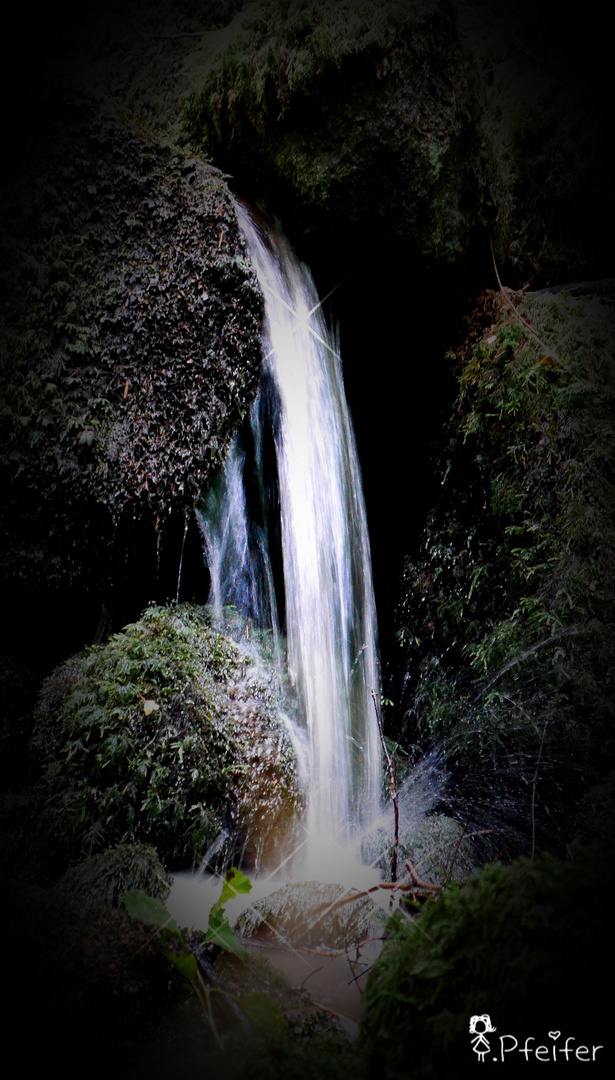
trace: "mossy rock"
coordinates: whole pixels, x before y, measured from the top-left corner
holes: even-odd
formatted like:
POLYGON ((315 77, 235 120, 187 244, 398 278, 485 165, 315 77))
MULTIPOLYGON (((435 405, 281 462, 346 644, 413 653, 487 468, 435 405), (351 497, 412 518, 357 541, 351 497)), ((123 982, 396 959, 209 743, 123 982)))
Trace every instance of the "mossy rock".
POLYGON ((98 855, 91 856, 68 870, 59 883, 59 887, 74 896, 84 896, 117 908, 122 907, 124 892, 132 890, 142 890, 150 896, 165 901, 171 887, 171 879, 160 860, 155 849, 151 845, 135 844, 121 844, 98 855))
MULTIPOLYGON (((397 880, 403 880, 407 874, 405 864, 407 860, 419 878, 424 882, 439 885, 453 881, 466 881, 475 869, 475 853, 462 825, 457 821, 442 814, 432 814, 413 824, 400 823, 397 853, 397 880)), ((362 843, 362 858, 364 862, 381 870, 384 880, 392 881, 393 829, 380 828, 368 834, 362 843)))
MULTIPOLYGON (((6 511, 0 533, 0 572, 17 627, 47 598, 55 596, 56 625, 61 624, 65 602, 100 611, 101 601, 115 611, 143 576, 145 593, 129 611, 132 616, 152 597, 167 598, 158 581, 160 560, 180 529, 175 576, 183 521, 190 518, 194 501, 211 481, 254 396, 259 375, 262 299, 240 233, 233 201, 221 172, 72 88, 59 98, 55 140, 43 141, 40 158, 26 161, 15 182, 6 181, 1 195, 6 221, 0 240, 3 261, 0 330, 2 357, 0 490, 6 511)), ((94 628, 79 640, 94 640, 94 628)))
POLYGON ((277 207, 286 201, 306 232, 328 222, 359 225, 375 235, 401 238, 417 252, 437 261, 454 262, 467 250, 469 236, 476 219, 479 194, 473 167, 479 152, 472 119, 478 110, 477 80, 470 56, 460 44, 452 6, 427 1, 410 5, 396 2, 311 0, 307 3, 262 0, 238 15, 228 29, 207 37, 185 64, 193 91, 186 104, 186 122, 192 137, 202 142, 217 162, 268 195, 277 207))
POLYGON ((24 1046, 29 1042, 28 1057, 36 1069, 57 1066, 66 1076, 77 1076, 85 1055, 90 1058, 92 1076, 134 1074, 134 1055, 139 1044, 151 1042, 160 1032, 165 1014, 182 1003, 189 991, 185 977, 170 964, 153 942, 151 928, 130 919, 127 914, 82 895, 74 895, 58 888, 44 888, 21 882, 3 881, 0 910, 4 924, 12 929, 5 946, 5 959, 11 974, 11 993, 6 995, 3 1014, 15 1040, 24 1046), (67 1037, 71 1048, 67 1057, 67 1037))
POLYGON ((613 672, 615 660, 615 491, 611 463, 615 449, 613 399, 615 394, 613 284, 612 280, 532 294, 486 294, 474 314, 469 338, 458 351, 459 395, 448 431, 449 443, 441 465, 440 499, 427 520, 419 552, 407 562, 397 620, 407 678, 403 696, 403 740, 441 748, 452 775, 448 792, 472 823, 471 832, 491 829, 495 842, 509 849, 510 827, 527 850, 567 843, 579 796, 612 770, 615 758, 613 672))
POLYGON ((613 172, 609 138, 608 45, 598 42, 591 28, 563 22, 550 5, 521 0, 513 9, 502 0, 480 0, 475 4, 422 0, 411 4, 398 1, 260 0, 241 11, 227 28, 206 36, 186 63, 188 132, 248 190, 265 199, 305 234, 335 230, 342 239, 360 229, 363 243, 380 253, 392 239, 405 244, 407 253, 438 264, 454 264, 467 257, 490 261, 489 241, 514 284, 545 283, 610 273, 613 172))
POLYGON ((256 863, 277 850, 302 803, 296 764, 289 737, 276 709, 280 703, 272 673, 257 669, 254 657, 211 627, 207 610, 187 605, 148 609, 140 620, 109 640, 66 662, 44 685, 37 712, 33 751, 40 775, 34 791, 42 806, 36 830, 41 859, 60 865, 118 844, 153 844, 164 862, 176 869, 197 866, 223 829, 231 833, 247 860, 256 863))
MULTIPOLYGON (((389 925, 389 937, 370 974, 364 995, 365 1009, 362 1025, 363 1048, 370 1060, 370 1075, 408 1077, 433 1075, 450 1077, 475 1075, 477 1059, 472 1047, 468 1024, 472 1016, 488 1014, 498 1033, 494 1037, 499 1055, 499 1034, 512 1033, 521 1045, 529 1034, 536 1044, 550 1044, 548 1031, 562 1031, 584 1045, 603 1044, 602 1056, 610 1055, 607 1040, 609 1007, 599 973, 612 962, 614 940, 610 908, 614 882, 612 860, 605 849, 588 849, 569 862, 544 855, 536 860, 524 859, 507 866, 495 865, 481 871, 466 885, 449 887, 414 919, 395 918, 389 925)), ((526 1068, 535 1073, 520 1053, 508 1055, 507 1063, 519 1077, 526 1068)))

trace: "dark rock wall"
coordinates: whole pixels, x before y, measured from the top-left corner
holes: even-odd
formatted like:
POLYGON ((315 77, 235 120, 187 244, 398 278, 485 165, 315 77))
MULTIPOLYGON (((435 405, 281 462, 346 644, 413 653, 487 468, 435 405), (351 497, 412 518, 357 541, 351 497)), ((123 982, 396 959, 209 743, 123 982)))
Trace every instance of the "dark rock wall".
POLYGON ((479 111, 479 84, 473 62, 460 42, 453 10, 449 3, 327 3, 322 0, 287 4, 268 0, 234 20, 235 33, 217 43, 207 40, 191 59, 192 92, 186 111, 189 130, 225 168, 232 169, 254 194, 265 195, 278 210, 285 206, 298 231, 360 229, 369 235, 400 238, 423 258, 455 262, 465 250, 480 211, 475 173, 480 151, 473 119, 479 111))
MULTIPOLYGON (((195 499, 210 480, 252 398, 258 376, 261 299, 245 256, 227 186, 216 170, 96 111, 82 101, 41 170, 8 189, 3 247, 3 328, 2 495, 5 509, 1 558, 6 587, 18 606, 21 596, 69 590, 77 596, 87 590, 94 620, 99 618, 101 601, 114 607, 113 590, 131 591, 130 568, 143 558, 150 566, 134 608, 166 590, 157 580, 169 520, 188 518, 195 499)), ((172 568, 178 576, 180 545, 176 541, 172 568)))

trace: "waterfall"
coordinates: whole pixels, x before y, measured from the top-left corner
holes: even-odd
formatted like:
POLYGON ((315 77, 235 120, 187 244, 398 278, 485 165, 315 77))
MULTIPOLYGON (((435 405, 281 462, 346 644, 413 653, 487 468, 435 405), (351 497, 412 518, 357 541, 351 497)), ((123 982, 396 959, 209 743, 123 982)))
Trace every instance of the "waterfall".
POLYGON ((379 692, 376 622, 368 532, 357 451, 343 384, 337 340, 326 327, 311 274, 299 263, 286 239, 257 227, 243 206, 237 207, 240 223, 265 300, 263 384, 251 413, 260 506, 260 522, 250 520, 244 482, 244 455, 238 440, 231 448, 219 486, 209 497, 200 518, 212 583, 211 601, 219 613, 224 604, 233 604, 278 635, 278 615, 268 543, 268 509, 261 460, 264 424, 271 426, 277 462, 288 671, 299 697, 308 735, 308 847, 316 858, 328 847, 349 844, 378 814, 382 759, 371 691, 379 692))

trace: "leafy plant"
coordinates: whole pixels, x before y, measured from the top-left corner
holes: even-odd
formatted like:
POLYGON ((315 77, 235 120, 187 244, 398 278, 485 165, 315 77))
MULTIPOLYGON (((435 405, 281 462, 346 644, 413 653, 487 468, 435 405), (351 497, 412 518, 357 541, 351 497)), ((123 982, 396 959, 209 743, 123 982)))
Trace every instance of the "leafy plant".
POLYGON ((613 330, 611 308, 598 297, 576 298, 564 293, 515 299, 523 323, 498 296, 486 296, 476 314, 472 337, 460 351, 459 395, 451 427, 450 454, 442 466, 442 494, 428 521, 420 550, 406 565, 404 598, 398 612, 399 640, 405 657, 404 718, 396 734, 401 743, 444 744, 449 765, 461 773, 467 804, 489 800, 489 786, 498 782, 500 799, 531 849, 565 835, 581 784, 581 769, 590 780, 611 769, 615 754, 612 673, 615 663, 615 483, 612 464, 615 457, 613 330))
POLYGON ((239 955, 244 951, 237 941, 227 918, 224 913, 224 907, 228 900, 240 894, 248 894, 251 890, 251 882, 242 872, 236 869, 230 869, 225 876, 221 896, 211 909, 208 922, 207 941, 239 955))
MULTIPOLYGON (((237 996, 224 989, 210 985, 203 976, 198 958, 199 944, 191 945, 161 900, 150 896, 141 890, 124 893, 124 904, 129 915, 159 929, 162 943, 161 950, 166 957, 188 980, 210 1029, 219 1047, 223 1047, 223 1039, 214 1015, 213 995, 220 995, 240 1008, 250 1024, 258 1031, 283 1026, 283 1016, 269 994, 252 992, 237 996)), ((205 942, 241 958, 246 952, 237 940, 224 912, 225 903, 236 895, 250 893, 252 883, 240 870, 233 868, 227 871, 223 881, 221 894, 210 913, 205 942)))
POLYGON ((256 853, 266 844, 281 841, 276 826, 292 817, 301 800, 292 745, 278 719, 274 684, 234 642, 211 627, 208 611, 188 604, 165 608, 149 607, 141 619, 107 641, 68 661, 45 683, 37 712, 33 747, 41 774, 34 795, 44 804, 39 819, 39 837, 60 864, 118 843, 153 843, 165 861, 192 866, 225 828, 237 843, 253 836, 256 853))
POLYGON ((610 912, 613 884, 613 861, 605 847, 582 850, 574 860, 560 860, 544 855, 532 860, 525 858, 508 866, 494 865, 479 872, 465 885, 449 887, 411 919, 398 912, 389 923, 384 951, 371 970, 364 996, 361 1042, 375 1074, 402 1078, 425 1074, 450 1077, 473 1075, 476 1063, 467 1032, 470 1016, 488 1012, 500 1033, 530 1034, 546 1038, 547 1031, 565 1029, 581 1041, 597 1039, 594 1034, 606 1029, 608 1006, 601 989, 600 970, 613 938, 610 912), (570 994, 570 987, 583 988, 581 993, 570 994), (583 904, 579 905, 579 888, 582 882, 583 904))

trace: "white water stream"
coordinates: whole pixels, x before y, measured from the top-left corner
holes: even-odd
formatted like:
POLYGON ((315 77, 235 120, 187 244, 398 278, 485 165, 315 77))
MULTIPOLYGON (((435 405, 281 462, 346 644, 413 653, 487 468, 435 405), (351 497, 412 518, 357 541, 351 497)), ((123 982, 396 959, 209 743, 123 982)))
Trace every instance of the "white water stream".
MULTIPOLYGON (((368 533, 358 457, 344 389, 337 343, 325 323, 312 277, 280 234, 264 233, 240 205, 237 213, 265 300, 265 322, 263 336, 264 378, 271 407, 263 408, 263 387, 252 410, 251 422, 258 467, 266 422, 272 425, 278 472, 288 671, 298 693, 307 733, 307 863, 302 864, 305 877, 330 861, 334 875, 340 849, 348 846, 376 817, 380 808, 381 756, 372 692, 379 693, 376 623, 368 533)), ((266 529, 250 520, 243 477, 244 455, 237 441, 230 450, 220 485, 210 497, 201 520, 211 578, 211 602, 218 611, 230 603, 272 630, 280 642, 277 609, 266 529)))

